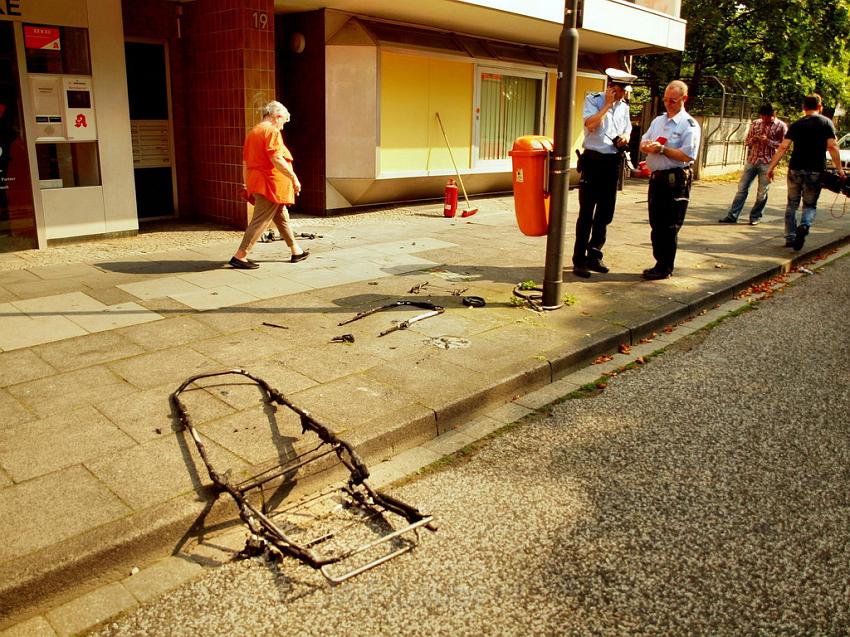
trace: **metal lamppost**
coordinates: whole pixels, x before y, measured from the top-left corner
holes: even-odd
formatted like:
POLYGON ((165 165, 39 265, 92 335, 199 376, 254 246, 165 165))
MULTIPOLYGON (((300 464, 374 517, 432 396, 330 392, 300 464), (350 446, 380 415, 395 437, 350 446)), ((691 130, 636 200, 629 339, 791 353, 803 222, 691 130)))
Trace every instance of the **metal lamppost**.
POLYGON ((564 260, 565 224, 571 162, 572 126, 579 39, 577 26, 578 0, 565 0, 564 22, 559 41, 559 58, 556 91, 554 137, 554 148, 550 163, 549 182, 551 195, 544 276, 542 305, 544 309, 553 310, 562 307, 562 284, 564 260))

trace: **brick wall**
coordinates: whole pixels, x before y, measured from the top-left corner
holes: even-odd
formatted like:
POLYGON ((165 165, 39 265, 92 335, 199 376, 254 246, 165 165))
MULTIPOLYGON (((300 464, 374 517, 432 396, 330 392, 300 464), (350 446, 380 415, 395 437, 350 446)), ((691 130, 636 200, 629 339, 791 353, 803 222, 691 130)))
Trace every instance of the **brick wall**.
POLYGON ((242 181, 241 152, 246 131, 260 120, 259 108, 274 97, 274 23, 273 0, 199 0, 184 6, 183 29, 183 48, 185 55, 185 69, 187 122, 186 135, 190 142, 190 177, 193 203, 199 218, 242 228, 247 224, 247 206, 236 199, 236 193, 242 181))

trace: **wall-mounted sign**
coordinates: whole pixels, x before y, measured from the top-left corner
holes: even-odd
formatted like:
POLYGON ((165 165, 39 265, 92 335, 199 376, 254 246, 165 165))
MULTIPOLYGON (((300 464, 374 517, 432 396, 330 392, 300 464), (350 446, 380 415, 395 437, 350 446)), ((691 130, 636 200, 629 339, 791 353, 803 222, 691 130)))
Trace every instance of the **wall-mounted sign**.
POLYGON ((21 10, 21 0, 0 0, 0 17, 5 16, 14 16, 18 17, 22 15, 21 10))
POLYGON ((24 25, 24 35, 25 47, 29 49, 61 50, 60 35, 60 29, 56 27, 47 27, 24 25))

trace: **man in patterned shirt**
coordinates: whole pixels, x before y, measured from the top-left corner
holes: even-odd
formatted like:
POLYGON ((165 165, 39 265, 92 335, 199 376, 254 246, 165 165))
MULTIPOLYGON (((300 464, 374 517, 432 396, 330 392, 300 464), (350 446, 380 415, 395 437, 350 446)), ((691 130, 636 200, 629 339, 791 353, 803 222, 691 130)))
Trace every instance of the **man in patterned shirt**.
POLYGON ((736 223, 746 201, 751 184, 758 176, 758 185, 756 199, 749 216, 749 224, 754 226, 760 222, 767 200, 770 181, 767 175, 767 170, 778 147, 783 140, 787 131, 787 125, 774 117, 774 110, 771 104, 765 103, 759 109, 760 118, 752 122, 744 145, 749 148, 745 166, 738 185, 738 189, 727 215, 719 220, 720 223, 736 223))

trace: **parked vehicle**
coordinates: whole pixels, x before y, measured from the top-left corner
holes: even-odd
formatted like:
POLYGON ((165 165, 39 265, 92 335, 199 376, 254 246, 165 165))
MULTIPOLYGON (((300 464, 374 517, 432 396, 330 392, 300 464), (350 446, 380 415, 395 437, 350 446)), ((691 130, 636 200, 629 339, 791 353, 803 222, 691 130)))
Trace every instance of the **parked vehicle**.
MULTIPOLYGON (((850 169, 850 133, 847 133, 840 138, 837 143, 839 150, 840 158, 843 168, 846 170, 850 169)), ((827 167, 832 168, 834 167, 829 153, 827 151, 827 167)))

